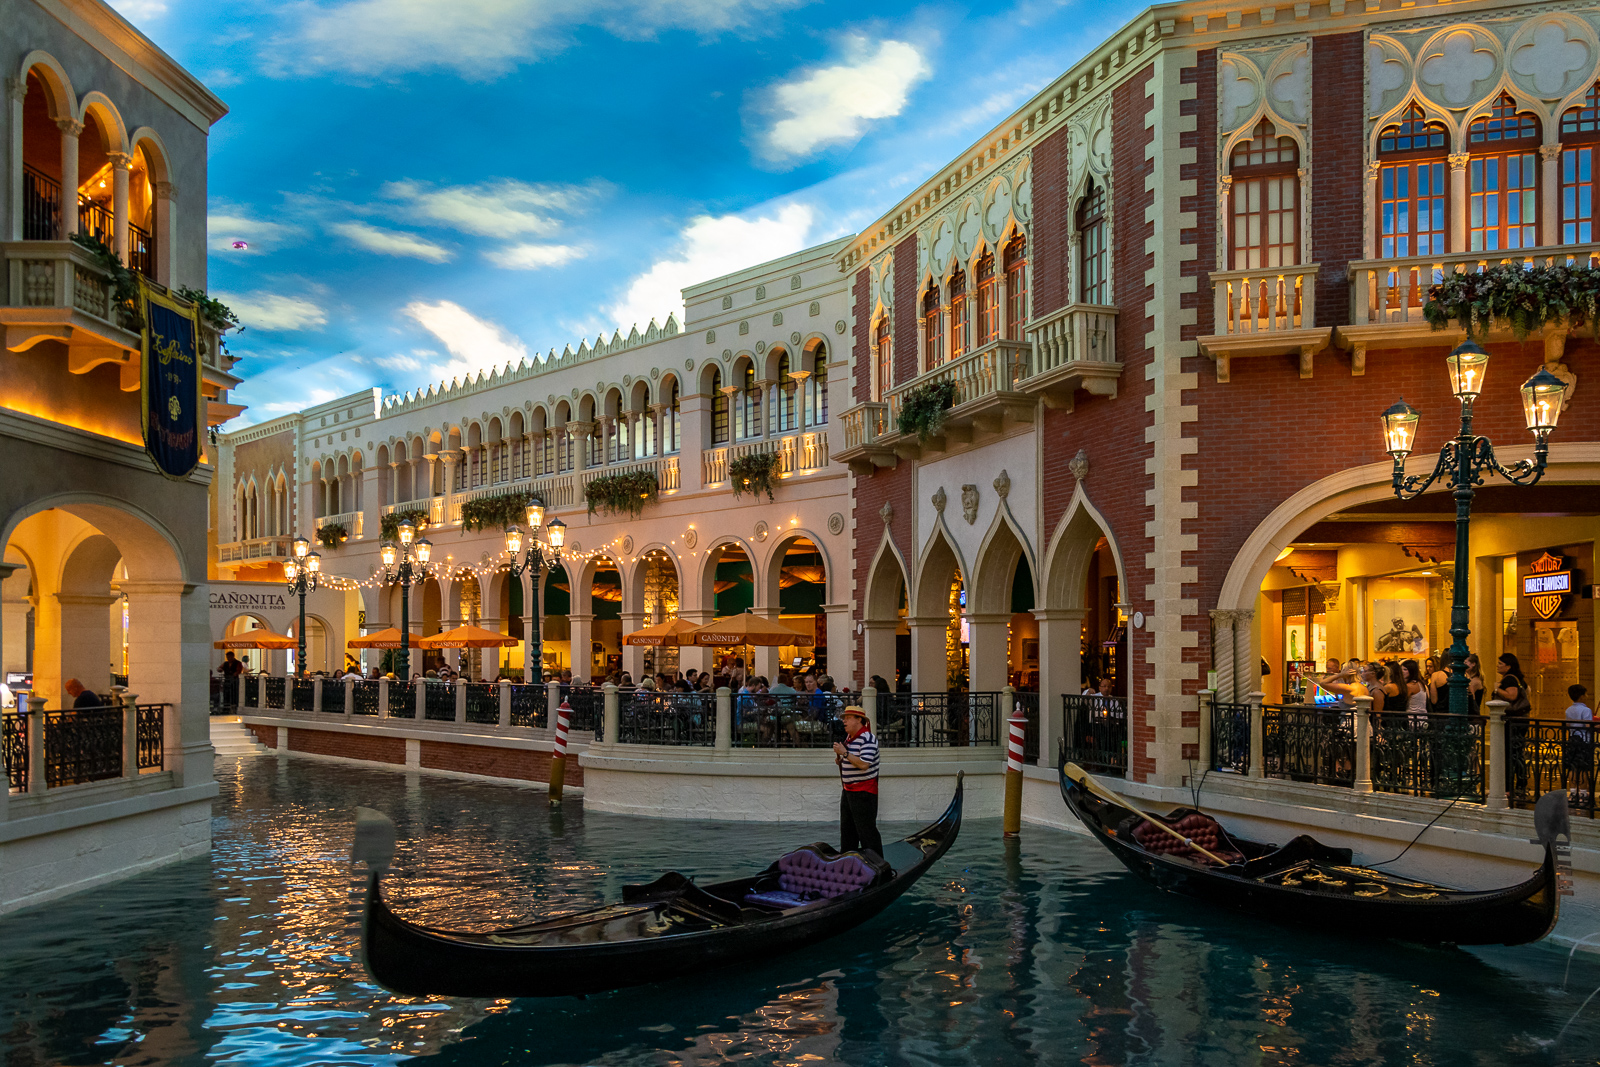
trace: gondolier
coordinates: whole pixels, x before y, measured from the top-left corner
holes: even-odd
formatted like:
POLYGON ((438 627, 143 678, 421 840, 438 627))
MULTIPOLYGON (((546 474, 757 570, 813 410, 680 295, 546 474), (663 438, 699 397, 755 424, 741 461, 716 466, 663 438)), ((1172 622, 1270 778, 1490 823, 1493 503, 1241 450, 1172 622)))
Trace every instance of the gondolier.
POLYGON ((883 845, 876 824, 878 804, 879 752, 876 736, 871 732, 864 710, 860 706, 850 705, 843 709, 841 716, 847 731, 846 741, 834 743, 835 760, 840 770, 842 787, 840 810, 840 851, 863 849, 882 857, 883 845))

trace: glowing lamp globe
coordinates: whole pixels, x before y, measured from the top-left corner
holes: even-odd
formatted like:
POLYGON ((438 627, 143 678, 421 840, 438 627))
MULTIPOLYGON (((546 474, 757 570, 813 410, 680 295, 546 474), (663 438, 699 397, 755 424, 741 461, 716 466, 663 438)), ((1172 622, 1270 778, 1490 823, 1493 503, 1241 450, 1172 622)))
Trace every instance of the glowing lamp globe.
POLYGON ((1382 418, 1387 452, 1398 461, 1403 461, 1411 452, 1420 415, 1402 399, 1383 413, 1382 418))

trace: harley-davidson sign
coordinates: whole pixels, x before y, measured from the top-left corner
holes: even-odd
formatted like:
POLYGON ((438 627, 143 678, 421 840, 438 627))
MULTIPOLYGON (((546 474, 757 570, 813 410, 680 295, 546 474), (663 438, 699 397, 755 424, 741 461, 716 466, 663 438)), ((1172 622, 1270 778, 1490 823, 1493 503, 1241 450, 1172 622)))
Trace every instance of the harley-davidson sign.
POLYGON ((1547 551, 1528 566, 1530 573, 1523 578, 1523 591, 1535 613, 1542 619, 1551 619, 1560 612, 1566 596, 1572 594, 1572 572, 1564 567, 1564 559, 1547 551))

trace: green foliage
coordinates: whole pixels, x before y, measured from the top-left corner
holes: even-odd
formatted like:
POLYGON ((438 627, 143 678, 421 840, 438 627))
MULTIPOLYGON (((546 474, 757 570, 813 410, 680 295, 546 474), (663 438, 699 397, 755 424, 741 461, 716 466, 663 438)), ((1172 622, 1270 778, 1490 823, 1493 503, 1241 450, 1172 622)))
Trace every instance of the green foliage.
POLYGON ((348 539, 348 531, 342 523, 331 523, 320 526, 316 531, 316 539, 324 548, 333 549, 348 539))
POLYGON ((524 521, 527 507, 534 495, 526 492, 514 492, 470 500, 462 503, 462 531, 479 531, 494 527, 502 529, 524 521))
POLYGON ((382 517, 380 527, 381 540, 399 542, 398 526, 408 519, 417 526, 419 537, 427 524, 430 515, 427 510, 414 508, 395 511, 382 517))
POLYGON ((111 249, 91 234, 79 232, 71 235, 71 241, 88 253, 96 267, 110 276, 112 288, 111 303, 115 309, 118 323, 126 329, 137 331, 143 328, 143 319, 139 309, 139 287, 137 275, 122 263, 111 249))
POLYGON ((743 455, 730 462, 728 469, 729 483, 733 496, 737 499, 746 492, 758 497, 763 492, 767 495, 770 503, 774 498, 773 481, 781 466, 781 458, 776 451, 762 451, 743 455))
POLYGON ((1481 272, 1453 273, 1430 287, 1423 313, 1436 330, 1457 321, 1466 332, 1485 338, 1496 319, 1508 324, 1519 341, 1548 323, 1564 323, 1576 329, 1588 322, 1592 330, 1597 318, 1597 300, 1600 296, 1600 269, 1565 265, 1530 269, 1510 264, 1495 266, 1481 272))
POLYGON ((597 508, 603 508, 611 515, 626 515, 636 518, 642 514, 645 504, 656 499, 658 495, 658 482, 655 472, 646 470, 597 477, 586 484, 584 492, 589 514, 593 515, 597 508))
POLYGON ((915 434, 921 443, 940 432, 944 419, 944 413, 953 406, 956 393, 956 386, 953 380, 946 379, 925 384, 909 390, 903 395, 897 422, 897 430, 903 434, 915 434))
POLYGON ((222 354, 228 354, 225 337, 226 331, 233 330, 242 333, 245 328, 230 307, 222 302, 208 296, 204 290, 181 287, 175 291, 179 296, 195 305, 200 316, 218 335, 218 341, 222 354))

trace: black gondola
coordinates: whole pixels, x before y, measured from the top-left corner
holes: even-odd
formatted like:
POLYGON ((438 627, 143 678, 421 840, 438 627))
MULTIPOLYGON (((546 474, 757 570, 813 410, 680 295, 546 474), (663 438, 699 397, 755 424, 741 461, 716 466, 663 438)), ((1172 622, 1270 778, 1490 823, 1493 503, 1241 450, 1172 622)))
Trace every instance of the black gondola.
POLYGON ((839 853, 823 843, 798 849, 754 875, 701 887, 674 871, 649 884, 624 887, 622 902, 482 933, 453 931, 420 926, 395 915, 384 900, 379 879, 394 854, 394 825, 381 814, 363 808, 358 818, 355 857, 370 865, 361 945, 367 970, 380 985, 399 994, 506 998, 581 995, 666 980, 752 957, 768 957, 822 940, 852 928, 879 913, 913 885, 956 839, 962 819, 963 785, 959 774, 954 795, 942 817, 913 835, 887 845, 881 862, 870 853, 839 853), (805 901, 779 887, 785 870, 809 869, 817 880, 871 878, 864 887, 805 901))
POLYGON ((1559 791, 1540 799, 1534 821, 1544 852, 1543 864, 1525 882, 1500 890, 1470 891, 1405 879, 1374 869, 1352 865, 1352 850, 1326 846, 1304 834, 1281 846, 1252 842, 1231 834, 1195 808, 1180 808, 1160 819, 1230 862, 1219 866, 1165 833, 1138 814, 1094 795, 1105 788, 1081 769, 1062 760, 1059 773, 1062 798, 1088 831, 1130 870, 1161 889, 1187 895, 1262 919, 1317 928, 1344 936, 1391 938, 1412 942, 1470 944, 1523 944, 1544 938, 1557 922, 1562 885, 1557 854, 1571 843, 1565 792, 1559 791))

